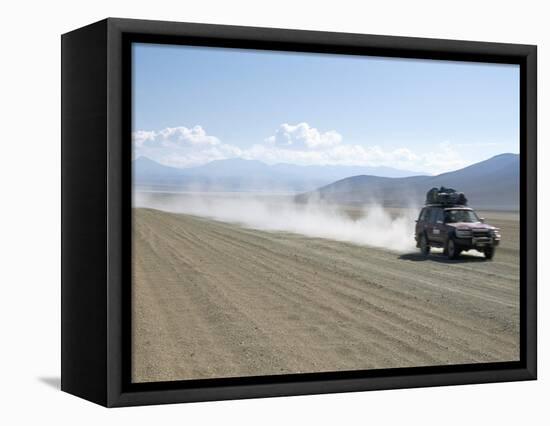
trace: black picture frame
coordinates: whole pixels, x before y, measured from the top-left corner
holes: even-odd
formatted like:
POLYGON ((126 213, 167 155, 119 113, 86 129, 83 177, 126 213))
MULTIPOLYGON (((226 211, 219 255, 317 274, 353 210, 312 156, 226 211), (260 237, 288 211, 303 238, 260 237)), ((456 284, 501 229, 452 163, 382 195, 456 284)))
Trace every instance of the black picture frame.
POLYGON ((108 407, 199 401, 450 385, 536 379, 537 207, 537 46, 525 45, 337 33, 109 18, 63 35, 62 40, 62 358, 62 390, 108 407), (143 42, 323 53, 519 64, 520 68, 520 240, 521 244, 520 275, 520 361, 509 362, 326 373, 319 373, 147 383, 130 383, 130 325, 131 151, 131 60, 130 46, 131 42, 143 42))

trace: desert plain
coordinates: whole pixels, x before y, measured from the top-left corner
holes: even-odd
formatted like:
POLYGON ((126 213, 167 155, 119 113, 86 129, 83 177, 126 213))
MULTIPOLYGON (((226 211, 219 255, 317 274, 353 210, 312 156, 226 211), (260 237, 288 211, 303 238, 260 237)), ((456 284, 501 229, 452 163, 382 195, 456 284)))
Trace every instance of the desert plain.
MULTIPOLYGON (((393 249, 285 231, 258 229, 238 223, 195 214, 165 211, 157 208, 135 207, 133 211, 132 285, 132 381, 144 382, 266 375, 512 361, 519 359, 519 214, 514 212, 480 212, 487 222, 501 228, 502 243, 492 261, 486 261, 481 254, 466 251, 456 260, 448 260, 438 249, 425 258, 415 249, 393 249)), ((350 220, 355 220, 362 214, 349 208, 350 220)))

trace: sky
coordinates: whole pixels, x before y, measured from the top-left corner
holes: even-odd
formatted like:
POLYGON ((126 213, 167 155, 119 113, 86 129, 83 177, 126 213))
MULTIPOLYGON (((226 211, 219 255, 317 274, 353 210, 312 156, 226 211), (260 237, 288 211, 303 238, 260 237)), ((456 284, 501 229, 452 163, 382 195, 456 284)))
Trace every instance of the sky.
POLYGON ((145 156, 163 164, 183 168, 197 166, 216 160, 231 158, 259 160, 269 164, 284 163, 307 165, 314 164, 384 166, 432 174, 455 170, 505 152, 519 153, 519 66, 511 65, 339 55, 147 44, 139 43, 132 47, 133 139, 134 157, 145 156))

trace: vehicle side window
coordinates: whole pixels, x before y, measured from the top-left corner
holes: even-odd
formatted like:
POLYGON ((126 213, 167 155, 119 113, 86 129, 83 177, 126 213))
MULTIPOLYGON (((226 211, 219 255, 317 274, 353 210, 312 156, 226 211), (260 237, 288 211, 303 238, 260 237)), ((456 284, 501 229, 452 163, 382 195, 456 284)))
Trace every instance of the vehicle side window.
POLYGON ((431 207, 429 214, 426 219, 427 222, 431 224, 435 223, 441 210, 442 209, 432 208, 431 207))
POLYGON ((424 217, 425 222, 430 222, 433 214, 434 209, 430 208, 426 210, 425 219, 424 217))
POLYGON ((423 208, 419 216, 419 221, 426 221, 429 215, 429 213, 428 215, 430 209, 426 208, 423 208))

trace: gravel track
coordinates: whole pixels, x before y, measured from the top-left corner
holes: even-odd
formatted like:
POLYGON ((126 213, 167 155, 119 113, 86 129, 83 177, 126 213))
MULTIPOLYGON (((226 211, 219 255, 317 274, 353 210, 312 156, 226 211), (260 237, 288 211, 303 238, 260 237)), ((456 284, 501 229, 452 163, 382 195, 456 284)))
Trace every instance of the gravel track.
POLYGON ((491 262, 467 253, 455 261, 449 261, 440 253, 424 258, 416 253, 397 253, 380 249, 288 233, 260 231, 198 217, 139 208, 135 210, 134 219, 132 315, 132 372, 134 381, 139 382, 401 367, 519 360, 519 282, 518 221, 515 215, 485 213, 488 222, 502 228, 503 244, 491 262))

